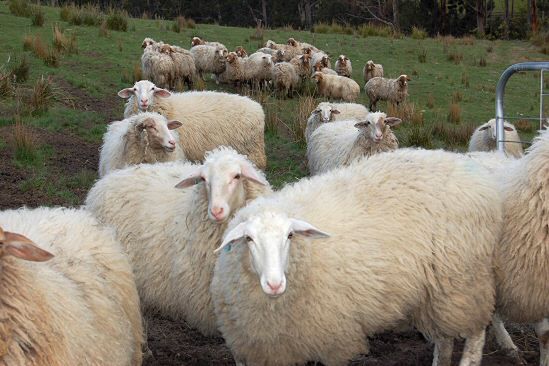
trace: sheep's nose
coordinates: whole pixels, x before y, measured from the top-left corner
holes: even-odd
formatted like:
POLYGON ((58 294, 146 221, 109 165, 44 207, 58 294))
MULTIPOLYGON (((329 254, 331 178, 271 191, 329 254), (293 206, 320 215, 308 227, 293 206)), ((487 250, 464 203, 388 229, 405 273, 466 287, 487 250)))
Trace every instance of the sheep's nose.
POLYGON ((175 140, 169 140, 168 143, 173 146, 175 146, 176 143, 175 140))
POLYGON ((219 220, 220 218, 221 220, 224 210, 222 207, 213 207, 211 210, 211 212, 214 217, 215 218, 219 220))
POLYGON ((278 283, 275 283, 267 282, 268 287, 274 292, 272 293, 277 293, 280 288, 281 288, 282 284, 282 282, 278 283))

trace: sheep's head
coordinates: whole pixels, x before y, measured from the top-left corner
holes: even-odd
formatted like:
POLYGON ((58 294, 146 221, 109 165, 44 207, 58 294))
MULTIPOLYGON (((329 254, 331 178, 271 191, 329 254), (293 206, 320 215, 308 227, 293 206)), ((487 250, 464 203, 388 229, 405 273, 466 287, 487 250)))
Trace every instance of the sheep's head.
POLYGON ((285 291, 287 286, 286 275, 288 264, 290 245, 295 240, 299 241, 293 245, 303 245, 298 237, 303 237, 313 239, 330 237, 327 233, 321 231, 305 221, 287 217, 283 213, 263 212, 239 223, 231 222, 231 228, 227 230, 222 243, 216 252, 229 245, 240 245, 247 244, 250 252, 252 268, 259 278, 261 287, 264 293, 272 297, 281 296, 285 291))
POLYGON ((238 56, 236 52, 230 52, 226 57, 226 59, 229 64, 233 64, 237 60, 238 56))
POLYGON ((307 54, 304 54, 299 57, 301 58, 303 65, 304 65, 308 67, 310 64, 311 56, 307 54))
POLYGON ((123 89, 118 92, 118 96, 125 99, 129 98, 133 95, 135 96, 139 110, 143 112, 147 110, 150 105, 154 104, 154 96, 163 97, 168 97, 172 94, 170 92, 164 89, 158 87, 153 83, 147 80, 142 80, 135 83, 133 87, 123 89))
POLYGON ((276 49, 276 43, 273 41, 272 40, 268 40, 265 45, 266 48, 276 49))
POLYGON ((312 56, 312 48, 308 47, 304 47, 303 49, 302 47, 302 51, 303 55, 307 55, 312 56))
POLYGON ((408 85, 408 81, 412 81, 411 80, 407 75, 403 74, 404 75, 400 75, 398 79, 397 79, 402 89, 408 85))
POLYGON ((322 81, 323 77, 323 73, 319 71, 316 71, 313 75, 312 77, 315 81, 316 83, 320 83, 322 81))
POLYGON ((319 60, 314 66, 314 70, 315 72, 319 72, 324 68, 321 62, 319 60))
POLYGON ((191 41, 191 47, 198 45, 204 45, 205 43, 206 42, 198 37, 193 37, 191 41))
POLYGON ((297 47, 298 46, 298 42, 293 38, 289 38, 287 42, 287 44, 293 47, 297 47))
POLYGON ((321 60, 320 61, 324 68, 325 67, 329 67, 329 60, 328 56, 323 56, 321 60))
POLYGON ((146 37, 148 38, 145 38, 143 42, 141 47, 144 48, 145 48, 156 43, 152 38, 146 37))
POLYGON ((225 222, 231 215, 235 211, 245 205, 246 196, 244 180, 257 184, 264 185, 268 185, 267 181, 262 173, 256 169, 252 163, 242 155, 238 154, 234 149, 226 147, 220 147, 206 154, 204 164, 196 166, 193 171, 184 179, 176 185, 176 188, 185 188, 200 183, 204 185, 208 198, 208 217, 213 221, 219 223, 225 222))
POLYGON ((178 128, 182 126, 181 122, 174 120, 169 121, 163 116, 157 113, 141 113, 136 116, 137 122, 135 126, 136 129, 141 132, 146 132, 150 147, 154 149, 161 149, 167 152, 174 152, 176 145, 176 141, 173 135, 170 131, 178 128))
POLYGON ((285 54, 284 50, 277 50, 273 58, 273 62, 279 62, 283 60, 284 58, 284 54, 285 54))
POLYGON ((262 62, 263 66, 269 67, 273 65, 272 55, 264 54, 262 57, 262 62))
MULTIPOLYGON (((478 131, 483 131, 483 133, 488 135, 493 141, 496 141, 497 136, 496 135, 496 119, 491 119, 491 120, 478 128, 478 131)), ((508 132, 512 132, 516 130, 515 129, 514 126, 507 122, 504 122, 504 133, 508 132)))
POLYGON ((346 66, 347 62, 349 59, 344 55, 340 55, 338 58, 339 63, 343 66, 346 66))
POLYGON ((236 48, 235 52, 237 56, 242 58, 248 56, 248 54, 244 48, 240 46, 236 48))
POLYGON ((159 49, 160 53, 162 53, 170 55, 172 52, 173 54, 173 49, 171 45, 167 44, 163 44, 159 49))
POLYGON ((373 113, 369 113, 365 121, 361 121, 353 125, 360 130, 363 129, 369 129, 364 132, 369 132, 369 137, 373 142, 378 143, 382 141, 384 137, 391 127, 395 126, 401 123, 401 119, 394 117, 386 117, 386 113, 377 112, 373 113))
POLYGON ((374 61, 370 60, 366 63, 367 67, 368 72, 369 71, 373 71, 375 67, 374 61))
POLYGON ((20 234, 4 231, 0 226, 0 258, 7 254, 24 260, 40 262, 50 260, 54 255, 40 248, 32 241, 28 238, 20 234))
POLYGON ((333 120, 335 114, 340 114, 340 111, 335 107, 329 104, 322 103, 317 106, 317 107, 312 113, 320 116, 320 121, 324 123, 325 123, 329 122, 333 120))

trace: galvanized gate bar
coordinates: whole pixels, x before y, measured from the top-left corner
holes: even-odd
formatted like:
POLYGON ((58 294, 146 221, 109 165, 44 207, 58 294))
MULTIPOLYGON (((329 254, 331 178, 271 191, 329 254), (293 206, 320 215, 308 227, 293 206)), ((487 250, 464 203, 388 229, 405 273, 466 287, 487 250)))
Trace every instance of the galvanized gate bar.
MULTIPOLYGON (((504 152, 504 117, 503 100, 505 87, 510 76, 517 72, 524 71, 540 71, 545 70, 549 71, 549 61, 542 62, 527 62, 514 64, 508 67, 501 75, 496 88, 496 130, 497 150, 504 152)), ((541 84, 543 88, 543 76, 542 78, 541 84)), ((540 95, 540 102, 543 97, 543 95, 540 95)), ((541 109, 540 111, 541 115, 543 112, 541 109)), ((541 90, 539 94, 543 94, 541 90)))

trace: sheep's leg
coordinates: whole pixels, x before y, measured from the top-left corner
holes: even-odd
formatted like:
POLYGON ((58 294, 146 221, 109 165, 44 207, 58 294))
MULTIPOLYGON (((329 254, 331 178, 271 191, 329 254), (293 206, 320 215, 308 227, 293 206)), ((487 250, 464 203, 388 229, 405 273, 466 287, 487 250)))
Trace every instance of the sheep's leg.
POLYGON ((435 340, 435 345, 433 355, 433 359, 432 366, 451 366, 451 360, 453 348, 453 338, 439 338, 435 340))
POLYGON ((526 364, 520 355, 519 351, 517 347, 512 340, 509 334, 505 328, 503 322, 497 313, 494 313, 492 320, 492 329, 495 336, 498 344, 507 355, 514 358, 518 366, 519 365, 524 365, 526 364))
POLYGON ((536 333, 538 337, 540 346, 540 366, 549 366, 549 319, 545 317, 542 321, 537 323, 535 327, 536 333))
POLYGON ((466 339, 464 350, 460 361, 459 366, 480 366, 482 358, 483 353, 483 349, 485 341, 485 329, 482 330, 466 339))

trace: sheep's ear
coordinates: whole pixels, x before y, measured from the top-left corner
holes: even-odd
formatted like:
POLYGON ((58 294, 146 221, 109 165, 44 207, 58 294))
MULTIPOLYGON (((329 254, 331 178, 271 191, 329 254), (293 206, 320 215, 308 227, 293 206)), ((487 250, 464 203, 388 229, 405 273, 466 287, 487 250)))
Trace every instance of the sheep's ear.
POLYGON ((363 121, 356 123, 354 126, 354 127, 359 128, 365 128, 369 126, 370 124, 370 122, 368 121, 363 121))
POLYGON ((218 248, 214 250, 214 254, 218 252, 225 247, 243 242, 245 239, 245 230, 246 222, 242 222, 226 234, 222 243, 218 248))
POLYGON ((202 166, 196 166, 192 172, 185 178, 176 185, 175 188, 179 188, 181 189, 190 187, 202 182, 203 180, 202 176, 201 175, 201 170, 202 166))
POLYGON ((182 123, 180 121, 174 120, 170 120, 172 121, 168 121, 167 126, 169 130, 173 130, 178 128, 182 126, 182 123))
POLYGON ((49 259, 53 258, 53 254, 38 247, 28 238, 22 235, 14 233, 2 231, 0 240, 3 244, 5 253, 24 260, 40 262, 49 260, 49 259))
POLYGON ((119 91, 118 94, 119 97, 126 99, 134 95, 134 91, 133 87, 129 87, 131 88, 126 88, 119 91))
POLYGON ((241 175, 245 177, 247 179, 254 182, 255 183, 266 186, 269 184, 265 178, 255 170, 252 166, 247 163, 243 164, 241 164, 241 175))
POLYGON ((340 111, 336 109, 332 109, 331 112, 333 114, 340 114, 340 111))
POLYGON ((480 126, 479 131, 483 131, 488 129, 492 127, 490 125, 486 125, 486 126, 481 127, 480 126))
POLYGON ((326 238, 331 236, 329 234, 318 229, 312 225, 304 221, 292 218, 290 219, 291 223, 291 229, 293 233, 315 239, 320 238, 326 238))
POLYGON ((401 123, 402 121, 402 120, 396 117, 386 117, 385 119, 385 123, 390 126, 393 127, 401 123))
POLYGON ((513 128, 508 126, 504 126, 504 130, 509 131, 514 131, 514 129, 513 128))
POLYGON ((160 88, 155 88, 154 95, 157 96, 161 97, 166 98, 171 96, 171 92, 168 91, 168 90, 160 88))

